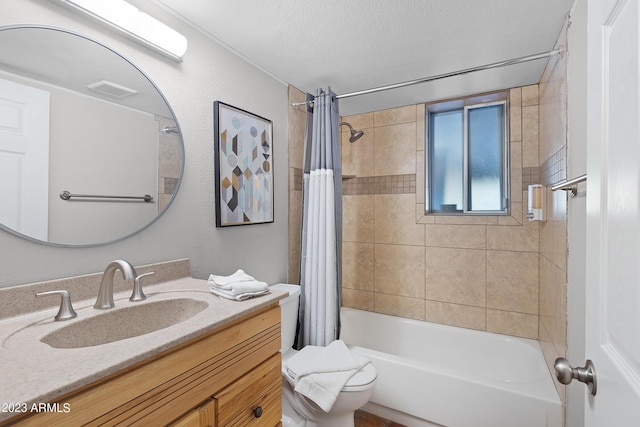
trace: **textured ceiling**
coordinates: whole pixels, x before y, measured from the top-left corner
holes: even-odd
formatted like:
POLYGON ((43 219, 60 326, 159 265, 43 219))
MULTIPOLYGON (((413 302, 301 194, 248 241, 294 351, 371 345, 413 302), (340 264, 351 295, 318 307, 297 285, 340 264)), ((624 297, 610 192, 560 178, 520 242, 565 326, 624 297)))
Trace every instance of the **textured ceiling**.
MULTIPOLYGON (((316 88, 329 86, 338 94, 342 94, 417 79, 552 50, 573 0, 264 0, 154 0, 182 17, 249 61, 281 80, 307 92, 315 93, 316 88)), ((530 84, 538 83, 547 60, 538 60, 533 62, 460 76, 404 88, 340 100, 340 113, 346 115, 530 84)))

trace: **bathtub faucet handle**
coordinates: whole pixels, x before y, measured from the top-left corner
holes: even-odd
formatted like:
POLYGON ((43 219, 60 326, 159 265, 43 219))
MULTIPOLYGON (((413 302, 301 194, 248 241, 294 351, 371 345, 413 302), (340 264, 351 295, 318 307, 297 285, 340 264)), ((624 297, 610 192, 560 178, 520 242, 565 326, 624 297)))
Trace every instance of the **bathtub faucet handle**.
POLYGON ((596 396, 597 386, 595 367, 591 360, 587 359, 584 367, 573 368, 570 364, 567 359, 560 357, 555 360, 554 367, 557 379, 561 383, 567 385, 574 379, 587 384, 588 388, 592 395, 596 396))

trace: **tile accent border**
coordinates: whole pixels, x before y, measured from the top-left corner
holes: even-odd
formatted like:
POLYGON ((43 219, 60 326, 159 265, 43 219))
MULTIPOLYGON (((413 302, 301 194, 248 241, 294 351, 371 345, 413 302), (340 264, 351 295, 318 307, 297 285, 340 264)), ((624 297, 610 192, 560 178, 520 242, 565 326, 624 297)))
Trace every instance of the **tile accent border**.
POLYGON ((364 195, 387 194, 415 194, 416 190, 416 174, 403 174, 399 175, 394 175, 367 177, 357 177, 353 178, 343 177, 343 195, 364 195))
POLYGON ((549 157, 540 167, 541 176, 543 185, 552 185, 567 179, 566 156, 566 145, 563 145, 558 151, 549 157))
MULTIPOLYGON (((359 177, 343 176, 342 181, 342 191, 343 195, 368 195, 391 194, 416 194, 416 174, 401 174, 399 175, 376 176, 368 177, 359 177)), ((303 173, 301 168, 291 168, 293 173, 293 190, 302 191, 303 187, 303 173)))
POLYGON ((292 169, 293 184, 292 186, 294 191, 302 191, 303 189, 303 170, 300 168, 291 167, 291 171, 292 169))

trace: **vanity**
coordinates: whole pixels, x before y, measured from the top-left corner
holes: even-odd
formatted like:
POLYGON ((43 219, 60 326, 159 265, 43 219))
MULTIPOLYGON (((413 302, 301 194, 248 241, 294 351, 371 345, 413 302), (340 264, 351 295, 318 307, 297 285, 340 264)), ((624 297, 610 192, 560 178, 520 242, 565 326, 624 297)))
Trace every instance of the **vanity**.
MULTIPOLYGON (((232 301, 210 294, 206 281, 185 276, 174 278, 170 273, 169 280, 152 276, 157 283, 143 287, 148 299, 140 302, 129 302, 130 285, 116 278, 113 310, 98 310, 93 307, 96 297, 72 302, 78 317, 69 320, 55 321, 59 298, 32 299, 33 304, 49 303, 53 307, 0 320, 1 362, 4 371, 0 389, 0 426, 70 426, 74 425, 205 426, 278 426, 281 421, 280 299, 286 295, 276 291, 261 297, 242 301, 232 301), (163 319, 158 330, 157 319, 163 319)), ((96 293, 100 273, 79 278, 64 279, 0 290, 4 302, 15 292, 26 294, 62 286, 72 287, 71 294, 96 293)), ((175 272, 179 276, 188 270, 188 259, 137 268, 139 273, 152 270, 175 272)))

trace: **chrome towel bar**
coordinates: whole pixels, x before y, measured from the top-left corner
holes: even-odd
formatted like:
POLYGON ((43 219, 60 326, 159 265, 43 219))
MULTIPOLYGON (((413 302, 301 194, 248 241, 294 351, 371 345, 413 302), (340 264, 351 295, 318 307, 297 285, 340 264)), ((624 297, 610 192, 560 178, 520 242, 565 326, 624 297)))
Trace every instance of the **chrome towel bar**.
POLYGON ((72 198, 79 198, 102 199, 129 200, 142 200, 145 202, 153 202, 153 197, 149 195, 139 196, 125 196, 103 195, 75 194, 72 194, 68 191, 65 190, 60 193, 60 198, 64 200, 69 200, 72 198))
POLYGON ((566 180, 557 184, 552 186, 550 190, 554 191, 560 190, 569 191, 573 197, 577 194, 577 184, 581 182, 586 181, 587 175, 585 174, 570 180, 566 180))

